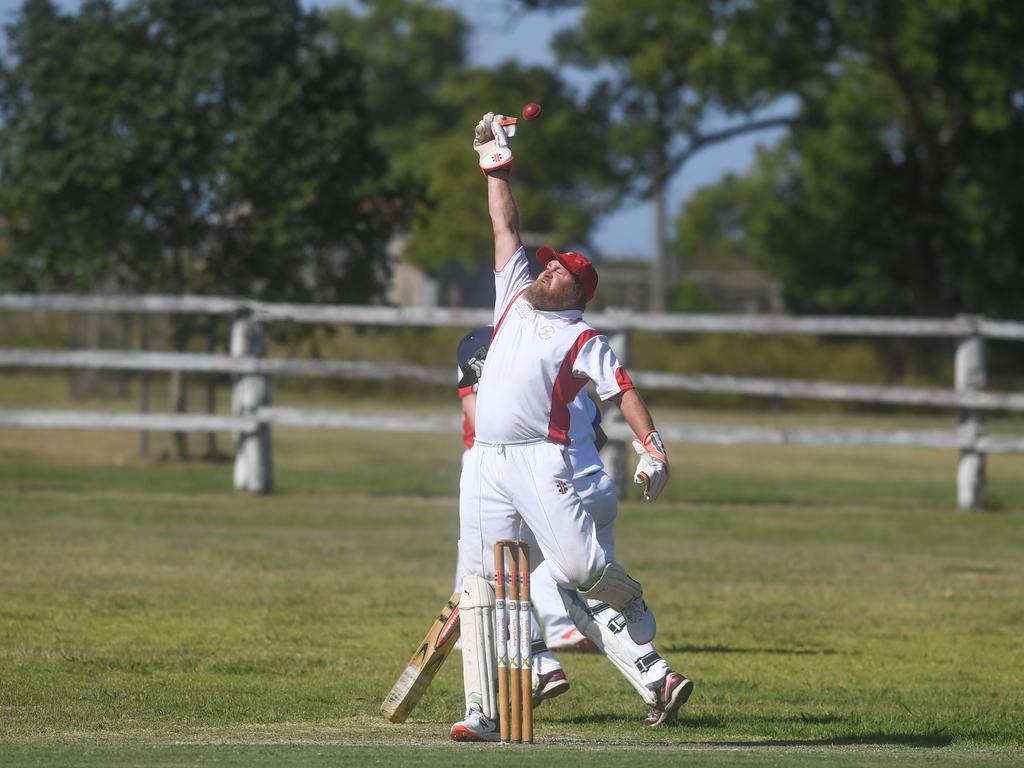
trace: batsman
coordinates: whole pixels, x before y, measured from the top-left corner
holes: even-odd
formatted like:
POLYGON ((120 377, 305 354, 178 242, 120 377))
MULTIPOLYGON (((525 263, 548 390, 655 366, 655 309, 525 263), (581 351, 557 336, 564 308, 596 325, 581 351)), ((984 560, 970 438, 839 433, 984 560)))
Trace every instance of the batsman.
POLYGON ((495 288, 494 331, 479 384, 476 407, 476 442, 460 482, 460 557, 466 570, 460 602, 466 715, 451 727, 451 738, 457 741, 499 741, 495 638, 494 545, 498 540, 519 538, 524 525, 530 531, 540 551, 534 554, 534 568, 542 558, 573 613, 568 594, 608 604, 623 615, 630 638, 639 645, 650 642, 655 636, 655 618, 643 598, 642 586, 616 561, 608 559, 598 540, 595 524, 576 491, 569 456, 569 405, 590 380, 600 399, 615 401, 635 435, 639 461, 636 476, 642 480, 646 499, 654 501, 669 479, 666 451, 649 412, 606 339, 583 320, 583 311, 596 292, 599 277, 590 259, 577 252, 559 252, 545 246, 535 253, 545 269, 533 280, 519 232, 519 215, 510 184, 515 119, 488 112, 476 126, 473 143, 487 187, 488 208, 493 230, 495 288))

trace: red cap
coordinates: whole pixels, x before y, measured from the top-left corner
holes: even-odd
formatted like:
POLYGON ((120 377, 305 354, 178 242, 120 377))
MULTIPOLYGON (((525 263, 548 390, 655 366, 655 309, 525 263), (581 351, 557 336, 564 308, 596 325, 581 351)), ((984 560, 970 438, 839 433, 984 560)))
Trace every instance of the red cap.
POLYGON ((552 248, 545 246, 537 249, 536 257, 541 264, 545 265, 553 259, 555 259, 581 282, 584 289, 586 301, 590 302, 596 292, 598 281, 598 275, 590 259, 577 252, 557 252, 552 248))

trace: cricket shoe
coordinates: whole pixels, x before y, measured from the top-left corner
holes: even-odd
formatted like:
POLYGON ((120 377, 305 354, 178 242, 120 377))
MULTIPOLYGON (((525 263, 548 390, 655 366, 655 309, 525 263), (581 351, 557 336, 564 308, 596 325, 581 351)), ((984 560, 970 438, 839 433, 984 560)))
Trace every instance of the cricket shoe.
POLYGON ((453 741, 462 742, 500 742, 500 734, 497 721, 487 718, 478 705, 473 704, 464 720, 457 722, 451 727, 450 736, 453 741))
POLYGON ((576 627, 572 627, 561 634, 555 642, 548 644, 548 648, 553 651, 575 653, 585 653, 596 654, 600 652, 596 645, 589 639, 584 636, 576 627))
POLYGON ((657 698, 657 703, 651 708, 645 721, 647 725, 654 727, 675 721, 678 711, 689 698, 693 690, 693 682, 680 673, 670 671, 659 683, 655 691, 657 698))
POLYGON ((626 622, 626 629, 632 640, 640 646, 653 641, 656 633, 656 621, 653 613, 648 607, 642 597, 637 597, 624 607, 621 612, 626 622))
POLYGON ((533 707, 539 706, 543 701, 557 697, 568 691, 571 686, 563 670, 559 668, 535 677, 532 694, 532 701, 533 707))

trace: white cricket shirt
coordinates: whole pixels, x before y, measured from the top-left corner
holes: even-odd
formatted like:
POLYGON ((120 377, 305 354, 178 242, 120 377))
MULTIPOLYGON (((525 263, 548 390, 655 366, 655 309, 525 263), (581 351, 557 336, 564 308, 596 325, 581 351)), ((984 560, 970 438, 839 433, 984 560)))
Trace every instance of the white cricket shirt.
POLYGON ((520 294, 532 282, 524 249, 520 248, 500 272, 495 272, 495 328, 478 390, 476 418, 477 440, 488 443, 510 443, 544 439, 568 445, 570 424, 569 405, 589 379, 594 382, 598 396, 604 400, 633 388, 632 382, 609 345, 607 339, 587 324, 578 310, 551 312, 535 310, 520 294))

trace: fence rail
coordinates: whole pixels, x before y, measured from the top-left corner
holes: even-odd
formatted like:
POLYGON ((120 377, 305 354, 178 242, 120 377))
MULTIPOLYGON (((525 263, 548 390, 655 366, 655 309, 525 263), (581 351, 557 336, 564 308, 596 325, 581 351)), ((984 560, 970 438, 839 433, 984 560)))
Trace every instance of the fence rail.
POLYGON ((252 432, 259 426, 261 419, 257 414, 244 417, 209 414, 174 413, 144 413, 87 411, 0 410, 0 427, 52 429, 105 430, 143 430, 181 432, 209 432, 213 431, 252 432))
MULTIPOLYGON (((375 432, 422 433, 452 433, 460 428, 461 419, 456 417, 305 409, 265 406, 247 417, 199 414, 80 411, 0 410, 0 428, 10 428, 198 432, 216 431, 236 433, 253 432, 259 424, 294 427, 361 430, 375 432)), ((963 450, 977 447, 986 453, 1024 453, 1024 438, 1008 436, 984 436, 975 440, 970 434, 954 430, 915 429, 877 430, 854 428, 819 428, 714 426, 664 424, 658 428, 667 442, 698 445, 783 445, 873 447, 904 447, 949 450, 963 450)), ((629 429, 617 424, 607 430, 610 440, 628 440, 633 436, 629 429)))
MULTIPOLYGON (((318 324, 473 328, 491 322, 491 310, 432 307, 405 307, 314 305, 263 302, 239 298, 210 296, 27 294, 0 294, 0 311, 157 314, 247 315, 260 322, 289 322, 318 324)), ((587 312, 587 323, 603 331, 635 331, 772 335, 786 334, 826 336, 886 336, 910 338, 958 338, 968 336, 1024 342, 1024 322, 995 320, 969 315, 947 318, 866 317, 858 316, 802 316, 690 314, 656 314, 610 309, 603 312, 587 312)))
MULTIPOLYGON (((274 359, 198 353, 137 352, 129 350, 39 350, 0 348, 0 367, 25 368, 94 369, 128 371, 209 373, 240 375, 298 376, 346 380, 393 381, 446 385, 452 382, 452 369, 412 365, 356 361, 328 361, 313 359, 274 359)), ((1024 394, 1004 392, 985 392, 783 379, 751 378, 716 375, 671 373, 631 370, 632 381, 644 390, 663 390, 722 395, 737 395, 785 399, 798 399, 997 411, 1024 411, 1024 394)))
POLYGON ((350 361, 328 361, 312 359, 274 359, 251 356, 233 356, 202 353, 138 352, 127 350, 36 350, 0 348, 0 367, 23 368, 96 369, 122 371, 213 373, 237 375, 290 375, 320 378, 385 381, 404 381, 443 385, 452 383, 452 370, 413 365, 350 361))
MULTIPOLYGON (((235 297, 0 294, 0 311, 34 312, 222 315, 233 318, 230 355, 119 350, 68 350, 0 349, 0 367, 91 369, 149 372, 187 372, 228 375, 234 379, 232 415, 0 410, 0 427, 155 430, 182 432, 229 431, 236 435, 235 486, 262 493, 270 489, 270 425, 417 432, 448 432, 458 428, 457 418, 296 409, 271 406, 269 376, 297 376, 355 380, 402 381, 451 386, 451 370, 406 364, 266 358, 262 324, 282 322, 338 325, 472 328, 492 321, 490 310, 310 305, 262 302, 235 297)), ((984 455, 995 452, 1024 452, 1024 438, 985 435, 984 412, 1024 410, 1024 394, 986 391, 985 340, 1024 341, 1024 323, 964 315, 951 318, 849 317, 652 314, 610 310, 586 315, 589 323, 610 335, 621 358, 627 363, 632 331, 667 333, 792 334, 827 336, 948 338, 956 340, 954 388, 946 389, 644 371, 630 371, 638 387, 710 394, 850 402, 956 409, 958 424, 951 430, 885 430, 736 427, 658 424, 667 440, 680 443, 794 445, 901 446, 961 451, 957 477, 957 501, 964 509, 980 506, 984 498, 984 455)), ((628 440, 628 429, 613 413, 604 425, 612 440, 628 440)), ((624 449, 611 459, 622 460, 624 449)))

